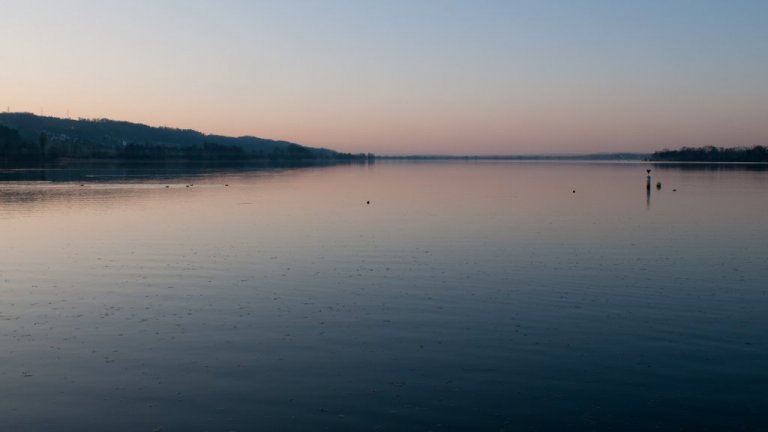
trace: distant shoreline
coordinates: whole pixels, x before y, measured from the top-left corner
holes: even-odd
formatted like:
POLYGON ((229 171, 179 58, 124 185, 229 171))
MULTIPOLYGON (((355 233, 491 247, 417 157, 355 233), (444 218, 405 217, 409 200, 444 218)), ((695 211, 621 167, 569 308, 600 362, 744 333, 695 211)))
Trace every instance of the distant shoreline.
POLYGON ((502 161, 646 161, 650 156, 650 154, 642 153, 597 153, 595 154, 527 155, 380 155, 378 154, 374 157, 378 160, 413 160, 417 161, 438 160, 486 160, 491 161, 495 160, 502 161))
POLYGON ((733 147, 729 148, 709 146, 701 147, 684 147, 677 150, 672 150, 666 149, 653 153, 649 159, 653 162, 674 162, 725 163, 764 163, 768 162, 768 148, 758 145, 751 147, 733 147))
POLYGON ((0 160, 0 170, 53 169, 66 169, 123 167, 158 168, 211 167, 243 168, 262 167, 301 167, 345 165, 363 165, 374 162, 372 160, 360 159, 261 159, 257 158, 249 159, 140 159, 102 158, 81 159, 77 158, 61 158, 54 160, 42 160, 28 159, 0 160))
POLYGON ((0 161, 17 161, 24 163, 35 161, 78 160, 109 160, 163 161, 167 162, 209 160, 245 161, 258 160, 282 161, 370 159, 373 155, 344 153, 329 149, 310 147, 291 142, 249 136, 233 137, 205 134, 194 130, 147 126, 143 124, 104 119, 80 119, 76 120, 39 116, 29 113, 7 113, 0 113, 0 161))

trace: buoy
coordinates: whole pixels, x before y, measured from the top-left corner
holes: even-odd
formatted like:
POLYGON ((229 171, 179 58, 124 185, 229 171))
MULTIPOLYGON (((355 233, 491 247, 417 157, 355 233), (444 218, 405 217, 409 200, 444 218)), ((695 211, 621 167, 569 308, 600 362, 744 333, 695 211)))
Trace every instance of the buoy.
POLYGON ((576 191, 574 190, 572 190, 572 193, 576 193, 576 191))
POLYGON ((370 201, 367 201, 366 204, 370 204, 370 201))

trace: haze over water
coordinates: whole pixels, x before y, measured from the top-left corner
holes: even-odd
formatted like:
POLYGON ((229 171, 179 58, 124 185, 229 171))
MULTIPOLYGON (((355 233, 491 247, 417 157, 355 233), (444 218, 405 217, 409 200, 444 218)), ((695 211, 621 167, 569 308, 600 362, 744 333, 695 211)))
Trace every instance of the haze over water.
POLYGON ((37 171, 0 171, 0 323, 0 429, 22 431, 59 430, 171 431, 286 430, 760 430, 768 428, 768 367, 767 307, 768 243, 764 220, 768 210, 768 171, 741 166, 710 167, 607 163, 429 162, 246 170, 119 168, 37 171), (645 194, 645 168, 663 185, 645 194))

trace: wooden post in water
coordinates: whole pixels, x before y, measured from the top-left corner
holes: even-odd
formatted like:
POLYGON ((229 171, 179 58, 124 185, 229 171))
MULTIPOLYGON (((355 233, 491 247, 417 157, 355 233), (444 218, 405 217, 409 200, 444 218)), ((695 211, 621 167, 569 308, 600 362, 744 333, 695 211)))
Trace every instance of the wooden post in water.
POLYGON ((650 176, 651 169, 647 169, 647 189, 650 190, 651 188, 651 174, 650 176))
POLYGON ((647 169, 647 174, 646 195, 646 206, 648 210, 650 208, 651 188, 651 177, 650 175, 651 169, 647 169))

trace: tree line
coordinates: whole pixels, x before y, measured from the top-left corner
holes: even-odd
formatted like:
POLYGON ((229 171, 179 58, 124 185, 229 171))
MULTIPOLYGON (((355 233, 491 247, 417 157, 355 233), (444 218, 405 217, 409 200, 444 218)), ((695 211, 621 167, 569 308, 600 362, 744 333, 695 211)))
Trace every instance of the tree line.
POLYGON ((700 147, 683 147, 677 150, 673 150, 665 149, 652 154, 650 160, 655 161, 696 162, 768 162, 768 148, 759 145, 752 147, 739 147, 727 148, 710 146, 700 147))
POLYGON ((306 160, 341 160, 370 159, 372 155, 342 153, 327 149, 309 147, 289 142, 248 136, 240 137, 230 137, 204 134, 193 130, 153 127, 141 124, 101 119, 92 120, 84 119, 73 120, 38 116, 28 113, 0 113, 0 161, 49 161, 61 159, 175 160, 283 160, 287 161, 306 160))

